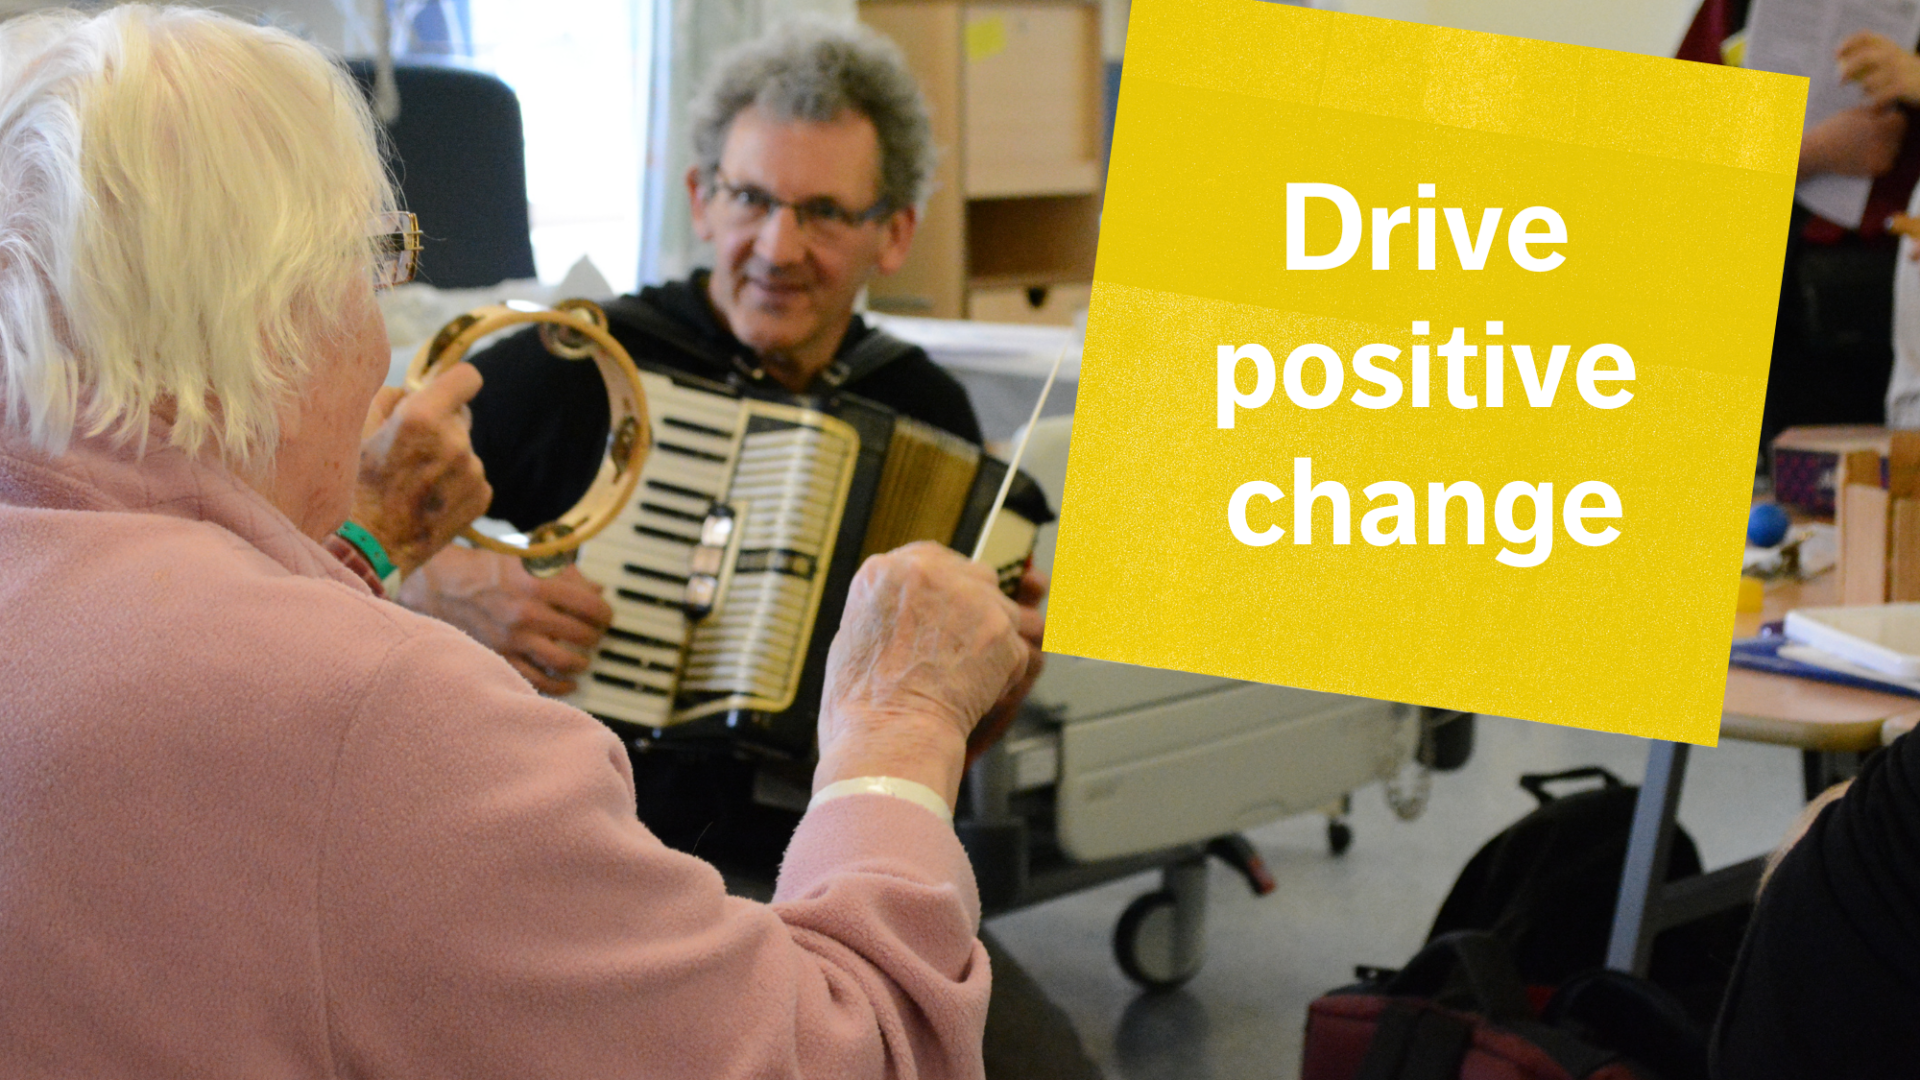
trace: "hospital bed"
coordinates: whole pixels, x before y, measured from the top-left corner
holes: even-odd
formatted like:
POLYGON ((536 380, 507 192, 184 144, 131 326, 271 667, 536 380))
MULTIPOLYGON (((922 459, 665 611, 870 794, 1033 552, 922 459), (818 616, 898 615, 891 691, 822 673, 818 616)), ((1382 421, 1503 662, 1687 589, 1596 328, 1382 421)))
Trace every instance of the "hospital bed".
MULTIPOLYGON (((957 825, 974 862, 987 912, 1005 911, 1144 870, 1160 869, 1161 886, 1137 898, 1121 915, 1114 933, 1115 958, 1130 977, 1150 989, 1177 986, 1196 974, 1203 960, 1208 858, 1218 857, 1242 873, 1257 893, 1275 886, 1240 831, 1298 813, 1327 812, 1330 851, 1340 855, 1352 838, 1344 815, 1353 791, 1380 782, 1401 817, 1416 816, 1424 805, 1429 764, 1457 765, 1469 719, 1459 714, 1337 695, 1053 654, 1009 736, 973 766, 957 825)), ((1060 506, 1072 417, 1039 420, 1022 465, 1060 506)), ((1034 563, 1050 569, 1056 529, 1049 525, 1040 536, 1034 563)))

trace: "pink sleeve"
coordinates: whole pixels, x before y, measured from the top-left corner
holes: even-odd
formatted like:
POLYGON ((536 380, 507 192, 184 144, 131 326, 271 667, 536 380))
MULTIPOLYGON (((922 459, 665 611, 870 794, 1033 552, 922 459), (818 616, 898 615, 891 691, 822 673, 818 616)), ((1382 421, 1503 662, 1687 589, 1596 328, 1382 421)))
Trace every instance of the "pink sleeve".
POLYGON ((423 634, 394 652, 338 751, 319 881, 319 957, 337 1072, 365 1077, 490 1077, 977 1077, 988 988, 986 955, 975 939, 979 907, 970 870, 950 827, 917 806, 875 795, 840 799, 807 816, 789 849, 776 905, 729 899, 712 867, 664 848, 636 821, 626 753, 603 725, 564 705, 538 698, 505 663, 450 632, 423 634))

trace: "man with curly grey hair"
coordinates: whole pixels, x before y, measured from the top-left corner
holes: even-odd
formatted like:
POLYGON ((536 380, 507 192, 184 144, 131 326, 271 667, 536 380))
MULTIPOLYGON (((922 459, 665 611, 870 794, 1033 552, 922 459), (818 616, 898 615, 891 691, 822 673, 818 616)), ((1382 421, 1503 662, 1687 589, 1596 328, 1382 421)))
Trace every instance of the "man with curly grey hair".
POLYGON ((692 138, 696 174, 710 181, 719 167, 732 121, 742 111, 756 106, 776 119, 831 122, 849 111, 871 122, 880 150, 880 191, 892 207, 917 206, 927 195, 935 156, 927 114, 917 83, 901 63, 898 53, 885 38, 828 24, 804 22, 785 27, 730 54, 730 62, 718 69, 692 104, 692 138))
MULTIPOLYGON (((896 47, 871 31, 818 22, 785 25, 721 58, 692 107, 693 164, 685 178, 695 230, 713 249, 713 268, 606 303, 611 331, 637 359, 721 381, 758 396, 812 395, 844 389, 977 443, 980 428, 964 389, 921 350, 871 327, 853 311, 861 287, 905 262, 935 158, 925 104, 896 47)), ((607 418, 605 394, 594 368, 553 358, 532 334, 520 334, 473 358, 487 382, 474 403, 473 443, 496 493, 490 514, 528 529, 552 519, 579 498, 603 453, 607 418)), ((569 693, 613 615, 599 588, 573 568, 554 578, 532 579, 513 558, 450 547, 401 588, 402 602, 453 623, 496 650, 543 692, 569 693)), ((696 852, 748 889, 770 878, 800 815, 765 803, 770 778, 755 765, 720 753, 631 745, 640 818, 667 845, 696 852)), ((1065 1018, 989 939, 996 984, 986 1046, 988 1074, 1071 1078, 1097 1076, 1065 1018)), ((1023 602, 1037 604, 1045 584, 1027 581, 1023 602)))
POLYGON ((855 296, 874 272, 890 273, 903 263, 932 171, 933 151, 929 121, 917 86, 885 39, 820 24, 797 24, 748 45, 721 66, 693 104, 694 163, 687 177, 696 233, 715 248, 715 267, 707 287, 708 298, 735 334, 764 360, 772 377, 789 390, 803 391, 832 358, 851 320, 855 296))
MULTIPOLYGON (((858 293, 873 276, 900 268, 911 244, 934 155, 925 104, 895 45, 867 29, 820 22, 788 23, 722 57, 692 107, 694 162, 685 177, 695 230, 713 248, 713 268, 605 303, 613 333, 636 357, 774 397, 845 389, 976 443, 981 431, 964 389, 920 350, 870 326, 853 312, 858 293)), ((489 385, 474 403, 473 442, 495 491, 490 514, 529 528, 552 519, 584 491, 602 454, 607 404, 595 373, 547 354, 535 335, 520 334, 473 358, 489 385)), ((503 655, 540 690, 569 693, 613 614, 597 588, 574 570, 549 579, 532 579, 515 563, 457 547, 442 553, 401 590, 402 602, 460 626, 503 655)))
MULTIPOLYGON (((770 396, 846 389, 971 441, 980 441, 979 425, 963 388, 920 350, 867 325, 853 310, 860 290, 874 275, 899 269, 906 257, 932 167, 933 151, 925 104, 896 47, 872 31, 820 22, 787 24, 721 58, 693 106, 694 163, 686 177, 695 232, 714 249, 713 267, 606 303, 612 333, 637 357, 770 396)), ((490 385, 474 404, 474 442, 496 494, 489 514, 528 527, 553 519, 584 491, 603 451, 606 404, 595 373, 550 356, 532 334, 521 334, 473 358, 490 385)), ((408 582, 402 602, 456 624, 501 653, 540 690, 568 693, 612 615, 597 589, 575 571, 537 581, 509 562, 467 549, 449 549, 408 582)))

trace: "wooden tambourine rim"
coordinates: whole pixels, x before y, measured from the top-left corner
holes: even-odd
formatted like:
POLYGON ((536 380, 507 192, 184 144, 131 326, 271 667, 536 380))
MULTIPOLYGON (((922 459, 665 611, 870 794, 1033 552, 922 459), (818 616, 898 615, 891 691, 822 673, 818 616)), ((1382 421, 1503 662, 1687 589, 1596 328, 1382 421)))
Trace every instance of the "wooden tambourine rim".
POLYGON ((551 323, 582 333, 593 343, 591 356, 605 383, 609 402, 609 437, 618 433, 623 417, 633 417, 639 426, 623 461, 617 461, 611 444, 591 486, 576 505, 550 524, 564 525, 570 530, 563 536, 519 547, 478 532, 469 526, 460 534, 477 546, 530 560, 548 558, 573 550, 611 524, 631 498, 653 441, 645 392, 638 371, 625 349, 600 325, 565 308, 526 311, 495 305, 476 309, 451 321, 416 353, 409 365, 404 385, 409 392, 417 391, 435 374, 461 361, 474 343, 505 328, 524 323, 551 323), (462 322, 467 323, 449 338, 447 332, 462 322))

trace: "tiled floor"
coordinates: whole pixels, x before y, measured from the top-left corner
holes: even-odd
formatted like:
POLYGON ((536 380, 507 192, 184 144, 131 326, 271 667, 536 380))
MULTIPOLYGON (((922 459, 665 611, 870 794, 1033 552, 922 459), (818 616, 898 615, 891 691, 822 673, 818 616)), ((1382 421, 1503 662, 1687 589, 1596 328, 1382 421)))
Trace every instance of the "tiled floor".
MULTIPOLYGON (((1427 812, 1411 824, 1395 819, 1376 785, 1355 795, 1355 842, 1344 857, 1328 855, 1323 818, 1305 817, 1272 824, 1250 833, 1280 882, 1275 894, 1255 899, 1236 875, 1217 865, 1211 871, 1207 963, 1190 984, 1170 994, 1143 995, 1120 973, 1110 954, 1113 923, 1131 898, 1156 886, 1155 876, 1137 877, 998 918, 991 924, 1002 941, 1069 1013, 1089 1050, 1115 1080, 1267 1080, 1297 1076, 1305 1007, 1321 991, 1350 981, 1355 963, 1395 966, 1416 950, 1455 875, 1480 844, 1534 805, 1515 783, 1518 774, 1599 763, 1636 783, 1644 766, 1646 743, 1635 739, 1482 716, 1475 755, 1462 771, 1436 777, 1427 812)), ((1801 780, 1796 753, 1781 748, 1730 743, 1694 753, 1680 815, 1710 868, 1759 852, 1776 842, 1798 813, 1801 780)))

